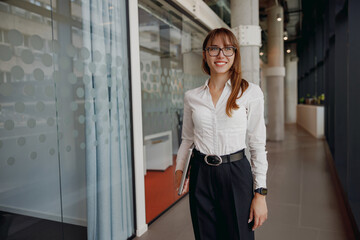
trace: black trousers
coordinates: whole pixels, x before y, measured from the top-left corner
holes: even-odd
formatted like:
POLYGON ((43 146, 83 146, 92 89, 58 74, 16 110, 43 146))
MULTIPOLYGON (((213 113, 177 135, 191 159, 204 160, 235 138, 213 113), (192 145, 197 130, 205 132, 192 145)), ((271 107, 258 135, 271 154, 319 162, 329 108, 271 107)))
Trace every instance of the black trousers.
POLYGON ((251 167, 246 157, 238 161, 228 163, 224 163, 218 166, 210 166, 206 164, 204 160, 194 155, 191 161, 189 191, 190 207, 192 222, 196 240, 254 240, 254 233, 251 229, 254 222, 248 223, 251 203, 253 196, 253 181, 251 167))

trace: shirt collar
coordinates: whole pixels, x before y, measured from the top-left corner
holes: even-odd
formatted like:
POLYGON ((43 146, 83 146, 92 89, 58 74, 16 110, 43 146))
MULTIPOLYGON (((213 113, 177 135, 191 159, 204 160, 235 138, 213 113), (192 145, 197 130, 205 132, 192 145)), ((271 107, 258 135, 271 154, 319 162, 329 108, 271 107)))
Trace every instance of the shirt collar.
POLYGON ((208 88, 209 78, 208 78, 205 83, 204 85, 204 89, 208 88))
MULTIPOLYGON (((208 85, 210 78, 208 78, 205 83, 204 85, 204 89, 208 88, 208 85)), ((226 86, 227 84, 230 88, 231 86, 231 80, 230 79, 226 82, 226 86)))
POLYGON ((227 86, 228 84, 231 88, 231 80, 230 79, 227 81, 227 86))

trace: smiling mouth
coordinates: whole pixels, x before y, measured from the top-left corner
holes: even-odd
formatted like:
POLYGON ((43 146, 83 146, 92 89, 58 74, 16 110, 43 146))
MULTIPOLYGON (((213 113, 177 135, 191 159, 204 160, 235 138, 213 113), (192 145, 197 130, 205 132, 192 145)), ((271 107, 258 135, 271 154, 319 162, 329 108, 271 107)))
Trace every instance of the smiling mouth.
POLYGON ((219 66, 223 66, 228 63, 225 62, 215 62, 215 65, 219 66))

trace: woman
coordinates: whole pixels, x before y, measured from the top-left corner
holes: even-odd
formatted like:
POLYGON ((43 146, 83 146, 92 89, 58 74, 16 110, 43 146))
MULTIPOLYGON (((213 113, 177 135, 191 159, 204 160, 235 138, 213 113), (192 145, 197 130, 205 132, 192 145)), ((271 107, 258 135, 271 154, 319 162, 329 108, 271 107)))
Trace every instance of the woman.
POLYGON ((178 188, 189 147, 194 143, 195 147, 191 161, 189 192, 191 214, 195 236, 197 240, 223 239, 246 240, 254 239, 254 230, 263 224, 267 217, 267 207, 265 197, 267 192, 266 183, 267 162, 265 149, 266 139, 266 132, 263 113, 264 105, 263 93, 259 87, 241 78, 241 65, 238 40, 229 29, 220 28, 210 31, 203 43, 203 69, 210 77, 203 86, 186 92, 184 99, 184 110, 182 140, 178 153, 175 177, 178 188), (244 153, 246 133, 251 157, 251 166, 244 153))

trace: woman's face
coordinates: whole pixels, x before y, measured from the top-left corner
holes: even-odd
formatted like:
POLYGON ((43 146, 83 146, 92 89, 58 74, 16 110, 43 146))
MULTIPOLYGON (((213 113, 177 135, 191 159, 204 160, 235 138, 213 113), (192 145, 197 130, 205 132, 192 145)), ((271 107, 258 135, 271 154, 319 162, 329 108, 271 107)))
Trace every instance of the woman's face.
POLYGON ((210 52, 212 52, 212 54, 211 55, 207 49, 204 53, 203 51, 203 56, 205 59, 210 69, 210 73, 211 75, 216 74, 228 74, 229 71, 234 62, 235 55, 235 51, 234 49, 234 54, 231 55, 233 56, 226 56, 223 54, 229 55, 229 49, 231 53, 231 49, 227 47, 233 47, 228 39, 224 42, 222 37, 218 36, 216 36, 213 41, 208 43, 206 48, 211 48, 210 52), (217 56, 214 56, 214 51, 216 54, 216 50, 218 50, 218 48, 222 49, 217 56))

